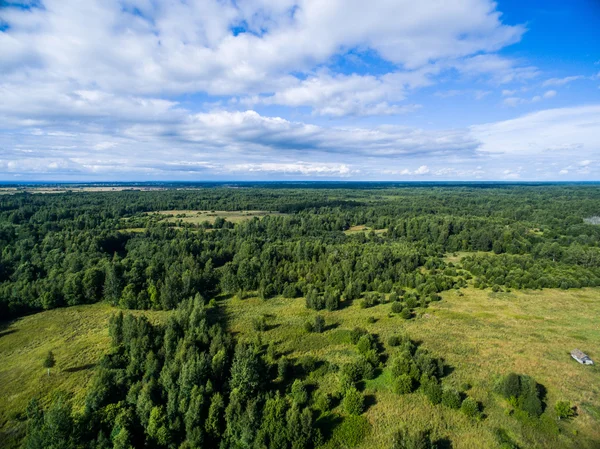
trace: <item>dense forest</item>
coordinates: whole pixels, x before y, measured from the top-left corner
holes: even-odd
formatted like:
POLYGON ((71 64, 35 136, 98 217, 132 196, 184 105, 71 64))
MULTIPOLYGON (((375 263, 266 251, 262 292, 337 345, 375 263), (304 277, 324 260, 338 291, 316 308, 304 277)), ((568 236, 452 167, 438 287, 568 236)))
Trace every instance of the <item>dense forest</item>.
MULTIPOLYGON (((376 336, 356 327, 350 337, 357 359, 340 367, 318 359, 293 361, 260 341, 242 341, 231 334, 219 302, 227 297, 304 298, 306 309, 335 311, 356 302, 364 309, 391 302, 391 311, 406 319, 441 298, 439 293, 469 287, 499 292, 513 289, 574 288, 600 286, 600 227, 586 220, 600 214, 600 189, 592 185, 517 186, 513 185, 399 187, 359 185, 328 187, 216 186, 155 191, 69 192, 50 194, 19 193, 0 196, 0 316, 9 320, 37 311, 105 301, 122 309, 176 310, 165 325, 151 324, 145 317, 119 313, 110 322, 111 347, 95 371, 83 412, 72 411, 68 398, 58 395, 48 408, 33 399, 27 409, 28 433, 25 444, 29 448, 89 448, 170 447, 274 448, 349 447, 362 425, 358 418, 365 406, 360 383, 388 369, 397 395, 420 390, 435 404, 458 409, 474 420, 481 419, 481 405, 461 391, 442 387, 441 380, 447 373, 442 354, 430 354, 404 334, 383 345, 376 336), (334 395, 314 391, 302 380, 314 369, 336 373, 340 383, 334 395), (346 414, 345 424, 332 432, 333 407, 340 405, 346 414), (246 212, 245 219, 227 219, 232 211, 246 212)), ((534 380, 515 375, 498 388, 533 417, 542 414, 542 394, 534 380)), ((427 433, 398 428, 393 448, 436 447, 427 433)), ((306 326, 307 332, 321 332, 326 325, 320 316, 306 326)), ((258 331, 268 328, 264 317, 252 323, 258 331)))
POLYGON ((600 285, 600 227, 585 222, 585 218, 598 215, 600 192, 596 187, 573 186, 512 187, 498 188, 406 188, 401 190, 247 189, 219 188, 150 192, 68 193, 48 195, 22 194, 3 196, 0 202, 0 305, 3 316, 17 316, 30 311, 107 300, 126 308, 173 309, 181 300, 200 293, 204 298, 255 291, 264 298, 279 295, 290 297, 317 295, 316 305, 323 308, 329 296, 333 309, 339 301, 357 299, 366 292, 415 291, 418 301, 427 301, 430 294, 461 286, 473 276, 477 287, 513 288, 576 287, 600 285), (173 221, 153 212, 167 210, 199 210, 216 211, 261 210, 281 213, 233 224, 222 218, 196 223, 173 221), (444 255, 458 251, 485 252, 468 258, 460 267, 444 262, 444 255), (343 233, 356 224, 384 232, 343 233))

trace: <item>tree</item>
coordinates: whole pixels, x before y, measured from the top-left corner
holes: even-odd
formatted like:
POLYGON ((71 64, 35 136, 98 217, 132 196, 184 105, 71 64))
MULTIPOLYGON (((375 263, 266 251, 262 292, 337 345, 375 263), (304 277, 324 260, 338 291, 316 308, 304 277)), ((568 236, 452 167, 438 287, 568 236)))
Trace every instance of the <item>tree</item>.
POLYGON ((45 358, 43 362, 43 366, 47 369, 48 377, 50 374, 50 369, 54 367, 56 363, 55 361, 55 357, 52 351, 48 351, 45 358))
POLYGON ((291 395, 295 403, 301 406, 306 404, 309 398, 307 390, 305 384, 300 379, 296 379, 292 385, 291 390, 291 395))
POLYGON ((325 322, 324 318, 320 315, 316 315, 314 320, 313 331, 317 333, 322 333, 325 329, 325 322))

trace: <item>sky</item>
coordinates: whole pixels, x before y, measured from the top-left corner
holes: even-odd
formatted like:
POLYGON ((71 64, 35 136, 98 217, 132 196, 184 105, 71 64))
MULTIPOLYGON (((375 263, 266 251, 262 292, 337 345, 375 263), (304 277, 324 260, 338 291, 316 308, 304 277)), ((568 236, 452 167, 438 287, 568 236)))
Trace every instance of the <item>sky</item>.
POLYGON ((542 181, 600 181, 600 0, 417 0, 0 0, 0 181, 216 181, 221 180, 542 181))

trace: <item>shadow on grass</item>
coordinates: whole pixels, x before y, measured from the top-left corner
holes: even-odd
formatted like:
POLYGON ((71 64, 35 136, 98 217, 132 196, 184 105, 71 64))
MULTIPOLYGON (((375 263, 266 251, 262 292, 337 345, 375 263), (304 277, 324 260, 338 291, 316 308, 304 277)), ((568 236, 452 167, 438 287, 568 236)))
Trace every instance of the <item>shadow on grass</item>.
POLYGON ((372 394, 367 394, 369 395, 364 395, 364 407, 365 405, 364 411, 367 411, 373 406, 377 404, 376 396, 372 394))
POLYGON ((329 413, 321 416, 315 422, 316 427, 320 429, 325 441, 328 441, 332 438, 335 428, 339 426, 343 422, 343 418, 338 415, 329 413))
POLYGON ((75 367, 69 368, 67 368, 63 370, 64 372, 73 373, 82 371, 94 368, 96 365, 96 363, 89 363, 91 364, 87 364, 75 367))
POLYGON ((1 330, 0 333, 0 338, 14 333, 18 331, 15 329, 8 329, 6 330, 1 330))

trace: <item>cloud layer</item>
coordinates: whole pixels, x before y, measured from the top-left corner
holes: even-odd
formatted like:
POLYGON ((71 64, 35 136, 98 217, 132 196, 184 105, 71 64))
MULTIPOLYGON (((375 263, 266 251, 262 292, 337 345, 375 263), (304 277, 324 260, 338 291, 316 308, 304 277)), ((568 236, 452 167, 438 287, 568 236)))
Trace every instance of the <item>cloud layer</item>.
POLYGON ((383 0, 368 3, 356 0, 240 0, 159 1, 141 0, 34 0, 0 10, 0 179, 217 179, 313 177, 370 179, 475 178, 499 179, 509 174, 533 178, 553 174, 514 169, 526 156, 547 160, 556 177, 561 170, 580 173, 560 161, 568 151, 578 151, 590 177, 595 173, 599 112, 596 106, 556 108, 484 125, 430 127, 426 91, 447 82, 469 83, 472 99, 490 101, 498 91, 498 104, 519 107, 553 100, 559 88, 591 77, 574 75, 540 81, 540 70, 524 60, 500 55, 499 51, 520 41, 526 30, 522 24, 505 24, 496 4, 488 0, 427 1, 383 0), (500 154, 511 155, 512 169, 497 161, 500 154), (536 81, 539 91, 523 93, 536 81))

